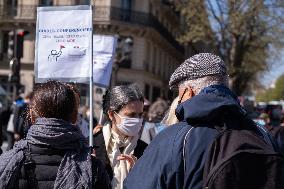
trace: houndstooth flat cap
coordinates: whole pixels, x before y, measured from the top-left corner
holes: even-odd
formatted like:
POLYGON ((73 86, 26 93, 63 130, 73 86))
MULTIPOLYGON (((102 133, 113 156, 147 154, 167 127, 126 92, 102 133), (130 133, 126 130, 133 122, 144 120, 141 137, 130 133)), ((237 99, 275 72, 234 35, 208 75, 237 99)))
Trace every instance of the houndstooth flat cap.
POLYGON ((169 84, 170 88, 177 87, 183 81, 195 79, 211 75, 217 75, 215 74, 223 75, 227 75, 227 72, 226 67, 224 62, 220 57, 210 53, 201 53, 193 56, 186 60, 175 70, 170 79, 169 84))

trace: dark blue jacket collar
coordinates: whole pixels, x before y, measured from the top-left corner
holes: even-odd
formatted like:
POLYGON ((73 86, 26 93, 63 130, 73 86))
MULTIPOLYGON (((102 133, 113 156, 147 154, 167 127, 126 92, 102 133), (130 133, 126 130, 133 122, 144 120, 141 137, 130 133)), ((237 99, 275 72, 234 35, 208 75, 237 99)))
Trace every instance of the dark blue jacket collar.
POLYGON ((225 116, 230 116, 228 117, 234 116, 235 118, 245 114, 245 110, 241 107, 239 101, 237 97, 231 90, 226 87, 222 85, 213 85, 203 89, 199 94, 184 102, 179 105, 176 110, 176 114, 179 121, 186 121, 190 124, 197 123, 208 123, 212 124, 219 123, 223 120, 221 120, 225 116))

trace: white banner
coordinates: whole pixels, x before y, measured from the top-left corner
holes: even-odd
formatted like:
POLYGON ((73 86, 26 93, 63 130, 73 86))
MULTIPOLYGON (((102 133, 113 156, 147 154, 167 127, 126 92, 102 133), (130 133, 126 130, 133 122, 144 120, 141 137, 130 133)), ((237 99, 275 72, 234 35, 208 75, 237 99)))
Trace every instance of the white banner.
POLYGON ((91 41, 92 35, 92 11, 90 6, 84 5, 80 6, 64 6, 42 7, 38 7, 37 12, 36 46, 35 59, 35 78, 36 82, 44 82, 48 80, 53 79, 65 82, 74 82, 85 83, 89 81, 90 75, 90 67, 92 60, 92 45, 91 41))
POLYGON ((93 80, 94 84, 95 84, 102 87, 107 87, 109 86, 112 69, 113 56, 115 52, 117 41, 117 40, 114 36, 102 35, 94 35, 93 38, 93 59, 94 63, 93 72, 93 80))

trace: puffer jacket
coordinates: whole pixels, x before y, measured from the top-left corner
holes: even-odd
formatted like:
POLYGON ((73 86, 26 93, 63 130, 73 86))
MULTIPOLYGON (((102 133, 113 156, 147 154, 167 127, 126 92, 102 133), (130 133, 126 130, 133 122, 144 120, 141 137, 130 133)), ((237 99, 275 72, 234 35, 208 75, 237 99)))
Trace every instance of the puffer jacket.
MULTIPOLYGON (((57 175, 57 171, 63 157, 65 153, 65 151, 60 150, 52 148, 49 148, 45 146, 34 145, 30 145, 31 156, 32 160, 34 160, 36 165, 34 173, 38 182, 38 189, 53 189, 55 180, 57 175)), ((103 189, 110 189, 109 180, 108 176, 101 163, 98 159, 94 158, 92 159, 93 179, 93 188, 96 189, 98 188, 103 189)), ((28 189, 29 187, 28 185, 24 166, 22 166, 21 171, 19 178, 19 189, 28 189)))

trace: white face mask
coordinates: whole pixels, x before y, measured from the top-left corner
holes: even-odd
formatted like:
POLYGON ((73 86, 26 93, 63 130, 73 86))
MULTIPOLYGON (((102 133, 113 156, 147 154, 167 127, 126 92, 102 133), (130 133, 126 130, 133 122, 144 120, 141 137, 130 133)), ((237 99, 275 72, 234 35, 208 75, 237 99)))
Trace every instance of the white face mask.
POLYGON ((134 136, 138 135, 139 132, 142 126, 143 119, 138 118, 134 118, 124 117, 115 112, 121 119, 121 123, 119 124, 117 124, 118 129, 124 134, 128 136, 134 136))

